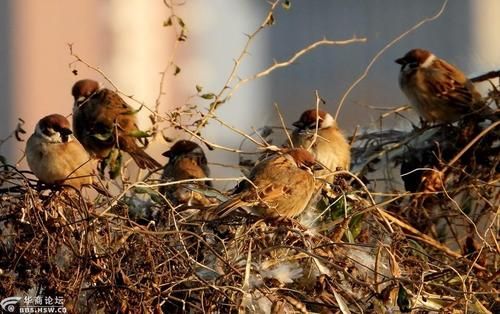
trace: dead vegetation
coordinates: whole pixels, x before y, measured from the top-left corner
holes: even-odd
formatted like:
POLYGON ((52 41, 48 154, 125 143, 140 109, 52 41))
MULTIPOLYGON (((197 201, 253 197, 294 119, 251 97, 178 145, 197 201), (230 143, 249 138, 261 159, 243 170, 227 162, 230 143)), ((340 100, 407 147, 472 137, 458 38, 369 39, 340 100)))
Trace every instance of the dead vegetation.
MULTIPOLYGON (((5 162, 0 169, 0 298, 25 294, 63 297, 68 311, 81 313, 112 312, 199 313, 203 312, 292 313, 386 313, 391 312, 494 313, 500 311, 498 294, 499 258, 500 163, 499 122, 471 117, 452 125, 442 125, 409 130, 360 130, 352 137, 353 173, 340 171, 334 183, 319 193, 313 206, 297 219, 280 221, 262 219, 240 211, 224 219, 203 220, 203 208, 175 206, 157 191, 160 184, 158 173, 149 173, 135 182, 122 176, 119 191, 114 198, 100 197, 89 201, 75 190, 41 187, 29 172, 19 170, 5 162), (396 184, 403 179, 405 190, 396 184)), ((229 100, 243 80, 228 88, 246 51, 246 45, 221 93, 203 93, 199 88, 198 96, 211 102, 207 112, 186 105, 163 116, 152 109, 152 133, 161 131, 161 122, 205 143, 207 147, 241 153, 242 149, 224 147, 204 138, 199 131, 208 121, 215 121, 237 133, 259 148, 269 147, 269 139, 274 133, 271 128, 249 135, 219 120, 215 114, 217 107, 229 100)), ((492 108, 497 108, 500 100, 497 83, 493 83, 487 100, 492 108)), ((280 1, 276 1, 258 30, 249 37, 249 41, 272 22, 272 13, 280 1)), ((173 12, 168 21, 175 24, 180 41, 186 39, 183 26, 173 12)), ((284 66, 318 45, 334 43, 325 39, 295 54, 284 66)), ((222 200, 225 193, 211 190, 197 192, 222 200)), ((278 63, 259 73, 268 73, 279 67, 278 63)), ((89 65, 71 52, 77 63, 89 65)))

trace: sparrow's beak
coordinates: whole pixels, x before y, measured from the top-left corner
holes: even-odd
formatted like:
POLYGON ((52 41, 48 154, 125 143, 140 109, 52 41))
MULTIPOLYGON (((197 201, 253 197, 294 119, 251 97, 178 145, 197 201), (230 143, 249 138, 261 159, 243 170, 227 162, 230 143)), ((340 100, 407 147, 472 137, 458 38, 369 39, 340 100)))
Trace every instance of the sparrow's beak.
POLYGON ((304 124, 303 122, 299 120, 300 121, 297 121, 291 124, 295 127, 301 129, 303 129, 305 125, 304 124))
POLYGON ((66 128, 61 128, 59 131, 61 134, 65 136, 70 135, 73 133, 70 129, 66 128))
POLYGON ((166 157, 171 158, 172 156, 172 154, 170 150, 166 151, 162 154, 162 155, 166 157))
POLYGON ((404 58, 399 58, 395 60, 395 63, 402 65, 406 64, 406 62, 404 58))

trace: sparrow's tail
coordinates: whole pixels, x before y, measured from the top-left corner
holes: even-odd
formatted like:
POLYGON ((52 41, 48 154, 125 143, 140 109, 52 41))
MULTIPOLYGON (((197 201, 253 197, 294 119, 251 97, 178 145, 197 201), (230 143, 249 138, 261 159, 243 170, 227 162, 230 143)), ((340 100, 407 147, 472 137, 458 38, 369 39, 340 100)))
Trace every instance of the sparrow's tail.
POLYGON ((228 215, 236 209, 245 206, 249 205, 249 203, 242 200, 240 195, 235 195, 229 199, 219 205, 212 210, 211 210, 213 218, 222 218, 228 215))
POLYGON ((145 152, 145 151, 140 148, 137 148, 137 149, 129 153, 134 160, 138 167, 142 169, 149 169, 151 170, 156 169, 161 167, 161 164, 159 163, 145 152))

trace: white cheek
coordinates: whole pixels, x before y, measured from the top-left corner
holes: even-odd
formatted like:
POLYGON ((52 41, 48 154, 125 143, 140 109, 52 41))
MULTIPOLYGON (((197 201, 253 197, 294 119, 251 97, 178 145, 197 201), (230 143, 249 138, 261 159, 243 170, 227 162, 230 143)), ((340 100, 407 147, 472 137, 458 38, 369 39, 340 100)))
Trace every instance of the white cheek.
POLYGON ((49 142, 58 143, 62 143, 63 141, 59 133, 58 132, 54 132, 50 137, 46 137, 51 141, 49 142))
POLYGON ((423 68, 426 68, 432 65, 433 62, 436 58, 436 56, 432 54, 428 56, 424 63, 421 64, 422 69, 423 68))
POLYGON ((49 129, 51 134, 50 136, 45 134, 41 129, 39 125, 40 124, 37 124, 35 129, 35 133, 45 140, 46 142, 53 143, 61 143, 63 142, 59 132, 56 132, 51 129, 49 129))
POLYGON ((328 128, 336 125, 336 123, 334 119, 330 114, 326 114, 324 119, 321 123, 321 127, 324 128, 328 128))

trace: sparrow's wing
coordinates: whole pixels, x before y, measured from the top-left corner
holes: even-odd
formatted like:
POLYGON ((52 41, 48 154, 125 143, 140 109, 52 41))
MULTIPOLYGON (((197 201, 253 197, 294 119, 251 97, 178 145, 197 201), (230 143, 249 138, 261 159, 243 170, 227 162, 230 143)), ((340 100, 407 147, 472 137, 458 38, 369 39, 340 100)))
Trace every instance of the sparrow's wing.
POLYGON ((428 87, 431 92, 438 97, 442 98, 447 101, 451 101, 465 113, 469 112, 471 110, 471 106, 480 100, 481 98, 480 94, 476 91, 473 85, 467 77, 460 71, 451 65, 442 60, 435 60, 435 68, 428 72, 426 79, 429 85, 428 87))
POLYGON ((100 149, 111 149, 115 144, 115 136, 113 136, 113 125, 114 127, 113 117, 107 108, 102 106, 103 101, 106 95, 102 92, 100 92, 95 94, 79 107, 74 113, 74 124, 75 134, 82 143, 93 151, 97 151, 100 149))
POLYGON ((159 163, 146 153, 142 148, 137 145, 137 136, 139 131, 137 125, 135 113, 131 107, 116 93, 107 89, 103 89, 98 97, 100 97, 101 113, 98 118, 98 121, 109 128, 111 126, 113 137, 118 139, 118 147, 122 150, 128 152, 140 168, 145 169, 147 168, 151 170, 162 167, 159 163))
POLYGON ((248 193, 242 198, 248 202, 256 202, 260 201, 267 202, 271 202, 278 198, 285 197, 291 193, 290 182, 291 178, 286 175, 293 172, 294 165, 282 155, 272 155, 255 166, 249 176, 249 179, 253 182, 253 186, 257 187, 257 193, 255 193, 255 188, 247 188, 251 185, 248 181, 246 190, 253 193, 248 193))
POLYGON ((134 113, 133 109, 115 92, 108 89, 102 89, 99 96, 101 101, 101 105, 105 107, 109 110, 114 110, 115 115, 122 114, 126 114, 133 115, 134 113))
MULTIPOLYGON (((176 180, 193 179, 203 178, 206 177, 206 174, 202 168, 198 164, 196 160, 188 157, 184 157, 177 160, 175 165, 172 169, 172 175, 176 180)), ((202 184, 202 182, 199 183, 202 184)))

